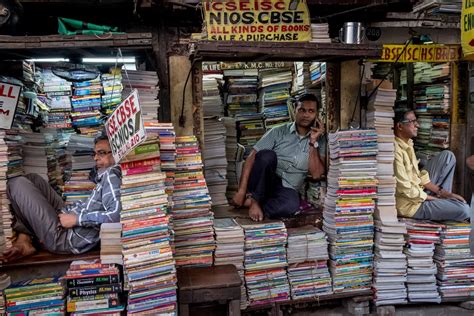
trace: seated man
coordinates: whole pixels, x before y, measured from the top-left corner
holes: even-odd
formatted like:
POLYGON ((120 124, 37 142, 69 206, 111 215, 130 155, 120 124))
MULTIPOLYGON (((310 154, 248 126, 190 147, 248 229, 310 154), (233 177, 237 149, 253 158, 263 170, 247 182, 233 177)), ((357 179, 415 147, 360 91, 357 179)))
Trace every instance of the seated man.
POLYGON ((10 261, 33 254, 36 250, 33 244, 33 240, 37 241, 41 247, 52 253, 63 254, 79 254, 92 249, 98 244, 100 227, 101 223, 120 221, 121 202, 120 197, 121 171, 119 166, 115 165, 108 139, 104 136, 100 136, 95 141, 95 151, 94 158, 96 162, 97 174, 95 178, 96 186, 87 200, 81 201, 65 206, 62 199, 49 185, 43 178, 36 174, 29 174, 23 177, 14 178, 8 181, 7 188, 7 193, 11 202, 14 219, 13 229, 17 232, 17 238, 12 248, 6 250, 3 256, 3 260, 10 261))
POLYGON ((295 122, 276 127, 267 132, 254 146, 244 165, 238 190, 233 199, 234 206, 249 206, 249 216, 255 221, 261 221, 265 216, 269 218, 287 217, 296 213, 299 207, 299 196, 298 191, 309 172, 313 179, 320 179, 325 172, 323 160, 325 148, 324 139, 319 137, 324 133, 324 124, 317 118, 318 108, 318 100, 314 95, 306 94, 299 98, 297 104, 295 122))
POLYGON ((394 168, 396 179, 396 208, 400 216, 439 221, 448 220, 463 221, 469 218, 469 207, 461 196, 451 192, 456 160, 454 154, 449 151, 444 151, 429 160, 424 170, 419 171, 417 159, 415 155, 412 138, 417 136, 417 131, 419 126, 414 112, 410 110, 396 113, 394 122, 395 138, 395 155, 394 168))

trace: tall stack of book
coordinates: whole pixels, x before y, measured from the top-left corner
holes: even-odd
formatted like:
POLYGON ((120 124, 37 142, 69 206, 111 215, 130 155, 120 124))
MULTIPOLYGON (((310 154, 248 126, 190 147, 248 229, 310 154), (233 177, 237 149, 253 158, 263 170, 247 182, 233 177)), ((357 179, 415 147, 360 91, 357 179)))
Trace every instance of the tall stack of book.
POLYGON ((375 177, 377 172, 377 135, 375 130, 348 130, 329 134, 330 165, 328 175, 328 186, 323 215, 323 229, 328 235, 330 246, 330 269, 333 280, 333 289, 335 293, 347 292, 370 289, 372 284, 373 241, 374 233, 373 215, 377 190, 375 177))
POLYGON ((108 264, 116 263, 115 264, 123 265, 122 246, 121 239, 122 231, 122 227, 121 223, 102 223, 100 227, 100 259, 101 263, 108 264))
POLYGON ((301 227, 288 229, 288 247, 287 251, 288 265, 288 277, 291 289, 291 299, 297 299, 315 297, 319 295, 332 293, 332 283, 327 264, 329 258, 327 245, 326 234, 319 229, 313 226, 305 226, 301 227))
POLYGON ((245 285, 243 260, 244 262, 244 233, 242 228, 233 218, 221 218, 219 219, 214 219, 214 225, 216 236, 216 247, 214 259, 214 265, 218 265, 233 264, 237 269, 242 280, 241 293, 241 309, 246 309, 248 302, 245 285))
POLYGON ((204 161, 204 173, 213 205, 215 206, 224 205, 229 205, 226 198, 227 184, 227 162, 225 149, 226 137, 226 129, 224 125, 224 122, 216 117, 208 117, 204 119, 204 140, 205 146, 202 153, 204 161))
POLYGON ((176 138, 176 166, 174 186, 172 214, 173 228, 175 235, 174 243, 175 249, 176 266, 208 266, 212 265, 215 246, 213 222, 213 214, 211 210, 211 199, 203 172, 203 166, 201 156, 199 149, 198 142, 195 136, 181 136, 176 138))
POLYGON ((109 315, 120 315, 120 312, 124 310, 124 306, 121 303, 120 295, 122 291, 122 284, 119 269, 113 264, 109 264, 101 263, 99 259, 89 261, 73 261, 70 266, 65 277, 67 289, 67 312, 74 315, 95 314, 101 315, 106 312, 109 315))
POLYGON ((160 106, 158 97, 159 91, 159 83, 157 73, 153 71, 135 71, 122 69, 122 73, 123 83, 122 100, 129 96, 133 89, 137 89, 138 91, 140 106, 144 122, 156 122, 158 118, 158 110, 160 106))
POLYGON ((240 170, 243 163, 243 157, 245 148, 237 143, 237 137, 236 122, 234 118, 224 117, 226 118, 222 118, 226 131, 226 139, 225 148, 227 164, 227 181, 228 179, 226 194, 227 199, 231 200, 238 189, 239 178, 240 174, 240 170))
POLYGON ((90 135, 94 135, 99 131, 102 124, 101 115, 100 111, 102 102, 101 98, 102 88, 100 77, 89 81, 77 82, 73 82, 73 95, 71 99, 72 110, 71 114, 72 120, 72 124, 81 134, 90 135))
POLYGON ((288 104, 290 95, 290 91, 292 79, 292 73, 290 69, 281 68, 283 69, 271 69, 261 70, 259 74, 259 103, 260 111, 264 116, 265 128, 268 129, 285 123, 289 121, 289 115, 288 104))
POLYGON ((6 274, 0 273, 0 315, 5 315, 6 308, 6 304, 4 292, 7 287, 10 286, 11 282, 11 281, 10 277, 6 274))
MULTIPOLYGON (((6 233, 7 230, 11 229, 11 216, 9 206, 9 202, 6 194, 7 188, 8 155, 8 147, 6 143, 5 138, 6 134, 4 130, 0 130, 0 153, 1 157, 0 162, 0 253, 4 253, 7 248, 11 247, 11 240, 8 239, 6 233)), ((0 260, 0 268, 2 263, 0 260)), ((2 280, 0 277, 0 282, 2 280)))
POLYGON ((331 39, 329 35, 329 24, 327 23, 311 23, 311 33, 312 37, 310 41, 310 42, 315 43, 331 43, 331 39))
POLYGON ((258 69, 234 69, 232 70, 224 70, 224 78, 225 82, 224 89, 224 97, 227 116, 235 117, 237 114, 244 115, 257 113, 257 97, 258 75, 258 69))
POLYGON ((105 73, 101 75, 101 83, 103 90, 102 100, 101 107, 103 113, 107 116, 111 114, 114 110, 122 101, 122 90, 123 90, 121 68, 111 68, 109 73, 105 73))
POLYGON ((291 93, 294 97, 305 93, 307 87, 311 85, 310 70, 310 63, 306 62, 294 62, 294 73, 292 85, 291 89, 291 93))
POLYGON ((7 315, 64 315, 65 311, 64 288, 60 279, 56 277, 54 278, 48 278, 28 280, 12 284, 4 290, 7 308, 6 309, 7 315))
POLYGON ((407 267, 406 258, 403 252, 404 238, 406 231, 406 226, 398 221, 395 205, 395 197, 396 181, 393 168, 394 158, 393 108, 396 97, 396 90, 379 88, 369 101, 367 117, 367 126, 375 128, 377 135, 378 152, 377 157, 377 197, 375 213, 375 241, 374 274, 373 286, 375 290, 375 305, 403 304, 407 302, 407 293, 405 284, 407 267))
POLYGON ((149 135, 146 141, 135 148, 121 161, 122 175, 121 196, 122 210, 121 214, 123 255, 125 280, 128 291, 128 300, 127 315, 134 315, 172 313, 176 312, 176 269, 170 244, 168 203, 168 199, 165 189, 165 182, 166 174, 161 172, 159 163, 152 163, 160 157, 158 138, 149 135))
POLYGON ((263 118, 263 114, 257 113, 251 114, 239 114, 235 116, 236 120, 237 130, 237 140, 239 144, 245 148, 244 155, 244 159, 248 156, 253 148, 253 147, 264 134, 265 132, 265 124, 263 118))
POLYGON ((286 300, 290 297, 290 290, 287 276, 285 268, 288 266, 286 255, 287 235, 287 231, 283 222, 279 221, 271 221, 255 222, 249 219, 238 219, 237 222, 241 225, 244 230, 245 238, 245 251, 244 258, 245 280, 249 302, 249 306, 269 303, 286 300))
POLYGON ((469 239, 471 231, 471 226, 469 223, 447 222, 442 226, 440 243, 435 245, 435 250, 434 259, 437 266, 437 275, 436 273, 438 288, 443 301, 452 300, 466 300, 471 299, 474 295, 474 256, 470 254, 469 239))
POLYGON ((440 236, 441 226, 433 222, 409 219, 401 219, 407 226, 406 245, 404 251, 407 257, 408 266, 407 277, 408 300, 411 302, 435 302, 439 303, 441 301, 436 282, 436 276, 437 271, 435 263, 433 262, 434 244, 439 242, 440 236))
POLYGON ((310 76, 311 84, 315 85, 319 83, 323 80, 325 79, 326 73, 326 63, 318 62, 312 62, 310 65, 310 76))
POLYGON ((224 106, 220 90, 223 84, 223 76, 222 71, 207 71, 203 73, 203 112, 205 117, 210 116, 223 116, 224 112, 224 106))

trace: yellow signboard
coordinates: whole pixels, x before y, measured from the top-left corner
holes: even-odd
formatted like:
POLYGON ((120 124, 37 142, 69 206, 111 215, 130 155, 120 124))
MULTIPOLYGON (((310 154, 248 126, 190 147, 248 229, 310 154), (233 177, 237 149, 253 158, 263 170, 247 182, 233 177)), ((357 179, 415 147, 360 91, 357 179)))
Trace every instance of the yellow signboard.
POLYGON ((207 39, 219 41, 260 41, 283 42, 301 42, 310 41, 311 35, 310 18, 306 0, 203 0, 203 5, 207 30, 207 39))
POLYGON ((471 60, 474 56, 474 0, 463 0, 462 2, 461 27, 461 42, 463 54, 464 57, 470 57, 471 60))
POLYGON ((395 62, 395 61, 403 63, 416 62, 443 62, 458 61, 460 58, 460 45, 439 45, 435 44, 431 45, 408 45, 405 49, 405 45, 401 44, 399 45, 384 45, 383 47, 381 59, 377 60, 379 62, 395 62))

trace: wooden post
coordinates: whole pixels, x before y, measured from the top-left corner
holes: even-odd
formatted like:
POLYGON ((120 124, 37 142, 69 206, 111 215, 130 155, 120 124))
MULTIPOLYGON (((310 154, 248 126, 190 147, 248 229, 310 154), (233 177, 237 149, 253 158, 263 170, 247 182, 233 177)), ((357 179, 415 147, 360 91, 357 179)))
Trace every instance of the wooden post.
POLYGON ((171 118, 170 85, 168 57, 168 40, 167 31, 165 23, 164 10, 159 10, 160 13, 158 27, 153 30, 152 45, 156 61, 156 69, 159 80, 159 84, 160 90, 159 95, 160 107, 158 111, 158 115, 159 121, 166 122, 170 122, 171 118))
POLYGON ((200 146, 202 152, 204 149, 204 129, 203 106, 203 92, 202 83, 203 77, 202 66, 202 62, 194 62, 192 70, 192 93, 193 99, 192 104, 193 126, 193 133, 198 139, 200 146))
POLYGON ((326 87, 327 121, 326 123, 328 132, 333 132, 337 130, 340 126, 340 77, 340 64, 335 62, 327 62, 326 65, 326 87))
POLYGON ((191 77, 188 81, 184 95, 184 126, 179 125, 183 102, 183 91, 187 76, 191 70, 191 63, 187 56, 169 56, 170 78, 171 119, 176 131, 176 136, 186 136, 193 135, 193 124, 192 101, 192 86, 191 77))
POLYGON ((360 78, 358 60, 352 60, 348 61, 341 62, 340 99, 341 106, 340 111, 341 115, 340 122, 340 126, 342 129, 346 129, 350 127, 352 117, 353 113, 354 113, 354 122, 359 126, 360 116, 360 105, 357 101, 360 78), (354 107, 356 106, 356 101, 357 103, 357 107, 354 111, 354 107))

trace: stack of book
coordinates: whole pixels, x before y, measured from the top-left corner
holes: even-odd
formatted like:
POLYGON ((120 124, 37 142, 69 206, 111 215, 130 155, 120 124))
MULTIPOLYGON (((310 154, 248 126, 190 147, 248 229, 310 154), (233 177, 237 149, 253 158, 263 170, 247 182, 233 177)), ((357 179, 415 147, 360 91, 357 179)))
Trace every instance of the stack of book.
POLYGON ((214 219, 214 226, 216 237, 216 247, 214 259, 214 265, 218 265, 233 264, 237 269, 242 280, 241 293, 241 309, 246 309, 248 302, 245 285, 243 260, 244 262, 244 233, 242 228, 233 218, 221 218, 219 219, 214 219))
POLYGON ((202 153, 204 161, 204 173, 213 205, 216 206, 228 204, 225 194, 227 189, 227 162, 225 149, 226 137, 226 129, 224 125, 224 122, 216 117, 208 117, 204 119, 204 142, 205 146, 202 153))
POLYGON ((4 291, 11 283, 11 281, 10 277, 6 274, 0 273, 0 315, 5 315, 6 305, 5 297, 4 295, 4 291))
POLYGON ((225 82, 224 89, 225 111, 227 116, 234 117, 238 114, 243 115, 257 113, 257 97, 258 75, 258 69, 237 69, 233 70, 224 70, 224 78, 225 82))
MULTIPOLYGON (((9 201, 7 197, 7 182, 8 160, 8 147, 4 139, 6 134, 2 129, 0 132, 0 153, 1 157, 0 162, 0 253, 4 253, 6 249, 11 247, 11 240, 8 239, 6 233, 7 230, 11 229, 11 216, 9 206, 9 201)), ((0 267, 2 263, 0 259, 0 267)), ((0 282, 2 280, 0 277, 0 282)))
POLYGON ((157 72, 151 71, 138 71, 126 70, 128 71, 122 70, 123 84, 122 99, 124 99, 130 95, 133 89, 137 89, 139 98, 140 107, 142 112, 141 114, 143 118, 144 122, 156 122, 158 118, 158 111, 160 104, 158 99, 159 89, 157 72))
POLYGON ((237 137, 236 122, 234 118, 224 117, 226 118, 222 118, 226 131, 226 137, 225 148, 227 164, 227 171, 226 169, 228 183, 227 184, 226 196, 228 200, 231 200, 238 189, 239 180, 240 172, 243 162, 243 157, 245 148, 237 143, 237 137))
POLYGON ((112 113, 117 106, 122 102, 122 92, 123 88, 122 83, 122 76, 120 68, 111 68, 109 73, 105 73, 101 75, 101 84, 103 88, 102 102, 101 105, 102 112, 108 116, 112 113))
POLYGON ((259 107, 260 111, 264 116, 265 128, 268 129, 285 123, 289 121, 289 114, 288 105, 292 80, 292 73, 290 69, 283 68, 279 69, 271 69, 261 70, 259 74, 259 107))
POLYGON ((176 138, 176 166, 174 186, 172 214, 173 228, 175 235, 174 243, 175 249, 176 266, 208 266, 212 265, 215 246, 213 222, 213 214, 211 210, 211 200, 203 172, 203 166, 200 152, 198 142, 195 136, 181 136, 176 138))
POLYGON ((328 250, 326 236, 324 232, 313 226, 305 226, 301 227, 288 229, 288 248, 287 252, 288 264, 288 276, 291 289, 291 298, 295 299, 315 297, 319 295, 332 293, 332 283, 327 264, 328 258, 328 250))
POLYGON ((326 63, 316 62, 312 62, 310 65, 310 76, 311 84, 316 85, 325 79, 326 73, 326 63))
POLYGON ((373 215, 377 190, 375 177, 377 172, 377 135, 375 130, 348 130, 329 134, 330 165, 328 175, 328 186, 323 215, 323 228, 329 238, 330 248, 330 269, 333 280, 333 292, 338 293, 371 289, 372 283, 373 244, 374 230, 373 215))
POLYGON ((102 100, 101 101, 102 87, 99 76, 98 78, 89 81, 77 82, 73 82, 73 95, 71 98, 72 110, 71 114, 72 120, 72 124, 81 134, 92 135, 96 134, 100 129, 101 124, 102 126, 101 114, 100 112, 102 100))
POLYGON ((220 87, 222 87, 223 83, 223 76, 221 71, 214 71, 210 72, 204 72, 203 77, 203 81, 202 85, 203 91, 203 110, 204 116, 223 116, 224 112, 224 106, 222 98, 220 91, 220 87))
POLYGON ((433 222, 427 221, 408 219, 401 219, 407 226, 406 245, 404 251, 407 257, 408 268, 407 273, 407 278, 408 300, 411 302, 435 302, 439 303, 441 301, 436 282, 436 276, 437 271, 435 263, 433 262, 434 244, 439 242, 440 236, 441 226, 433 222))
POLYGON ((46 118, 45 124, 44 124, 46 128, 57 129, 72 129, 72 122, 70 117, 71 109, 70 96, 48 96, 45 101, 48 106, 50 110, 46 118))
POLYGON ((293 71, 294 73, 292 85, 291 90, 291 94, 294 96, 298 96, 305 93, 307 89, 311 84, 310 71, 310 62, 294 62, 294 67, 293 71))
POLYGON ((243 227, 245 236, 245 250, 244 259, 245 279, 249 303, 249 306, 270 303, 286 300, 290 297, 290 290, 287 276, 285 268, 288 266, 286 255, 287 231, 283 222, 266 220, 262 222, 255 222, 249 219, 238 219, 237 222, 243 227))
POLYGON ((34 279, 12 284, 4 290, 6 305, 6 311, 7 315, 64 315, 65 311, 64 288, 60 279, 56 277, 52 278, 34 279))
POLYGON ((102 223, 100 227, 100 259, 102 263, 106 264, 110 264, 114 263, 116 264, 123 265, 122 248, 121 239, 122 227, 121 223, 102 223))
POLYGON ((244 155, 244 159, 248 156, 253 148, 253 147, 264 134, 265 132, 265 124, 263 118, 263 114, 259 113, 251 113, 249 114, 239 114, 235 116, 237 128, 237 140, 240 145, 244 146, 245 150, 244 155))
POLYGON ((315 43, 331 43, 331 39, 329 35, 329 24, 327 23, 311 23, 311 33, 312 37, 310 41, 310 42, 315 43))
POLYGON ((122 209, 120 221, 122 225, 122 242, 125 280, 128 291, 128 300, 127 315, 134 315, 172 313, 176 312, 176 271, 170 241, 170 232, 168 210, 168 199, 165 189, 165 174, 161 172, 159 163, 153 163, 160 155, 158 139, 149 135, 147 140, 132 150, 121 162, 122 173, 121 196, 122 209))
POLYGON ((437 282, 440 294, 443 301, 450 300, 466 300, 471 299, 474 295, 474 256, 470 254, 469 239, 471 231, 471 224, 467 223, 450 222, 446 222, 442 227, 440 243, 435 246, 435 250, 434 259, 437 266, 437 282))
POLYGON ((67 312, 76 315, 94 314, 101 315, 107 313, 107 315, 120 315, 120 312, 124 310, 124 306, 121 303, 120 295, 122 291, 122 284, 119 269, 113 264, 109 264, 101 263, 99 259, 89 261, 73 261, 68 270, 65 277, 67 289, 67 312))

